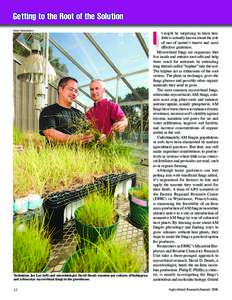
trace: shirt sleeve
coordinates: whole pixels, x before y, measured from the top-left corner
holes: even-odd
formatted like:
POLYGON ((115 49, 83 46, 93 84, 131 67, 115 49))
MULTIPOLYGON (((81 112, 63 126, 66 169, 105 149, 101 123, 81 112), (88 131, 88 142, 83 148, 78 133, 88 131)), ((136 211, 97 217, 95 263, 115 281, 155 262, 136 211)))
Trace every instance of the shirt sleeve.
POLYGON ((52 113, 49 108, 50 107, 46 107, 41 111, 39 119, 39 133, 42 135, 44 135, 43 131, 47 129, 56 128, 56 119, 54 113, 52 115, 52 113))
POLYGON ((91 112, 89 109, 87 112, 86 110, 85 116, 88 121, 91 121, 91 112))
POLYGON ((123 117, 125 117, 125 115, 120 106, 117 104, 113 102, 110 102, 111 107, 110 112, 111 116, 111 120, 115 121, 114 122, 118 121, 123 117))

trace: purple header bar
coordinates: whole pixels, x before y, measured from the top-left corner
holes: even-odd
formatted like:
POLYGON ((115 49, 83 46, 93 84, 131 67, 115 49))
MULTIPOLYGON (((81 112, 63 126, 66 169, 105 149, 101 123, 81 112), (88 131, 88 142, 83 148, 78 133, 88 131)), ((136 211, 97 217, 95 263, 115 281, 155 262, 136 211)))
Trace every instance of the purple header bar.
POLYGON ((179 0, 174 1, 172 0, 161 1, 156 3, 155 0, 145 0, 141 1, 129 0, 102 0, 98 1, 90 0, 77 1, 71 0, 67 1, 55 0, 57 1, 33 0, 28 1, 18 0, 9 0, 4 2, 4 7, 0 12, 0 25, 86 25, 232 25, 232 16, 230 4, 231 0, 222 0, 217 3, 211 0, 197 0, 193 1, 179 0))

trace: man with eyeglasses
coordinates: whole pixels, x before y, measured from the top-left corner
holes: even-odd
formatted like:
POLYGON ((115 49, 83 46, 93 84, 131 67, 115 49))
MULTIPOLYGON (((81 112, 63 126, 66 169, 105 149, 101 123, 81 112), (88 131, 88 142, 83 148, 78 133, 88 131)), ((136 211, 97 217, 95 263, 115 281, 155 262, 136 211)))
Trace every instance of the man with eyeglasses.
POLYGON ((78 88, 78 82, 75 78, 69 77, 64 77, 59 81, 57 90, 58 94, 58 99, 56 103, 49 105, 42 110, 40 114, 39 121, 39 131, 41 135, 45 136, 48 142, 61 144, 68 143, 75 143, 84 144, 92 141, 94 136, 90 135, 92 134, 79 136, 74 134, 77 130, 74 122, 81 118, 84 119, 85 117, 83 113, 77 109, 71 106, 76 99, 78 88))
POLYGON ((88 121, 92 124, 92 126, 99 130, 102 134, 101 138, 102 142, 106 136, 110 136, 114 137, 114 132, 123 132, 128 125, 128 121, 124 113, 119 105, 104 98, 105 88, 104 82, 100 79, 95 79, 90 82, 90 95, 95 105, 86 112, 86 117, 88 121))

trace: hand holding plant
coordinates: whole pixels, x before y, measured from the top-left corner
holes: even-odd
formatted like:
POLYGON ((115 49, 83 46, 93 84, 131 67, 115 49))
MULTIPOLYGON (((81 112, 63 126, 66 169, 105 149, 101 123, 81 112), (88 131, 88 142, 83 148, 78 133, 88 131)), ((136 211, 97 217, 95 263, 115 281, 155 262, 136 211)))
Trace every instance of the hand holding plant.
POLYGON ((124 132, 124 131, 128 124, 128 122, 126 118, 123 119, 118 121, 113 124, 113 131, 118 132, 124 132))
POLYGON ((71 144, 78 144, 80 145, 85 144, 91 142, 94 138, 93 134, 89 133, 90 134, 75 134, 70 137, 69 142, 71 144))
POLYGON ((97 143, 104 143, 102 142, 106 141, 106 135, 105 134, 101 134, 101 135, 97 143))
POLYGON ((94 135, 90 133, 91 134, 85 134, 80 137, 80 144, 85 144, 93 141, 94 139, 94 135))

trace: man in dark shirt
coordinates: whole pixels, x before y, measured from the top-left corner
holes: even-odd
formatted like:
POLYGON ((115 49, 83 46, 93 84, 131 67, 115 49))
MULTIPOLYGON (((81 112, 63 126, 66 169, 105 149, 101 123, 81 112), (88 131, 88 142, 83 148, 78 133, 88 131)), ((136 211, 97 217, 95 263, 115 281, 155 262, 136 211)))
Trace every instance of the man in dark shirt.
POLYGON ((81 136, 73 134, 78 130, 75 126, 76 121, 81 118, 85 118, 84 114, 80 111, 72 106, 73 103, 77 96, 78 86, 78 82, 75 78, 69 77, 64 77, 59 81, 58 88, 58 99, 56 103, 48 106, 43 109, 40 115, 39 122, 39 131, 41 135, 44 135, 49 142, 62 143, 78 143, 80 144, 87 143, 93 140, 93 135, 85 135, 81 136))

